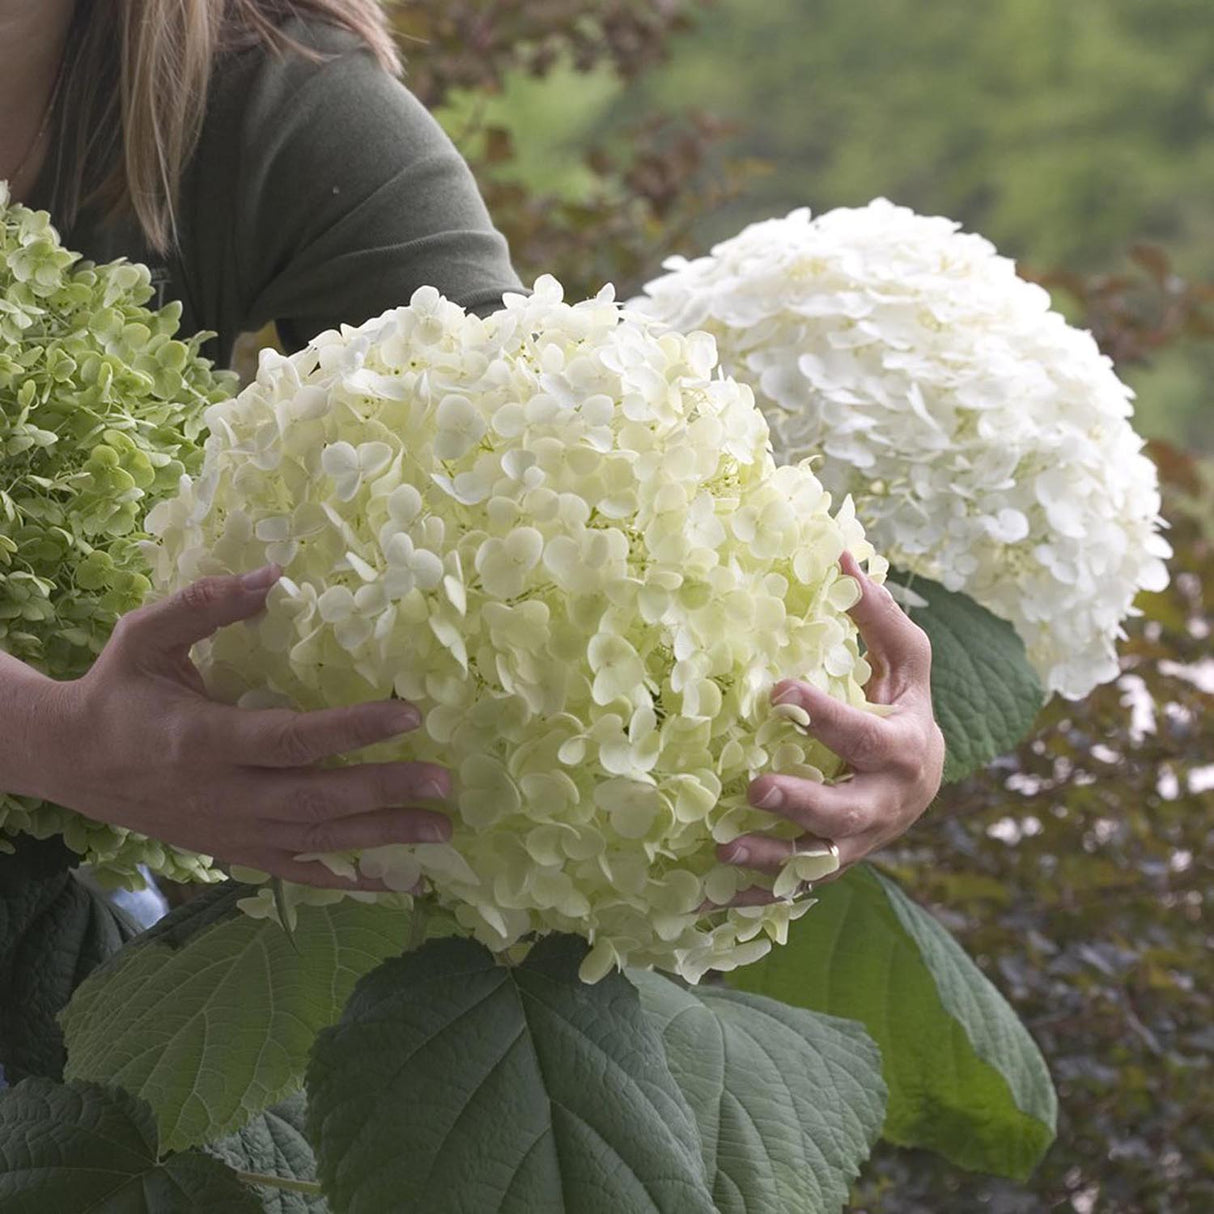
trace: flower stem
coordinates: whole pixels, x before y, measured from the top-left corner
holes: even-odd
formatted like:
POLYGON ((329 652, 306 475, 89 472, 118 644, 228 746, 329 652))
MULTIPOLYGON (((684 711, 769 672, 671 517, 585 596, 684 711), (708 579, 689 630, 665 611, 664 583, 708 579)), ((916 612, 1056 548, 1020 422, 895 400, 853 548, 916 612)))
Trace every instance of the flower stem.
POLYGON ((244 1184, 265 1186, 310 1195, 322 1195, 323 1190, 318 1182, 300 1180, 259 1173, 241 1171, 237 1170, 236 1175, 244 1184))
POLYGON ((408 945, 406 951, 411 952, 416 950, 425 943, 429 906, 423 898, 414 898, 408 945))

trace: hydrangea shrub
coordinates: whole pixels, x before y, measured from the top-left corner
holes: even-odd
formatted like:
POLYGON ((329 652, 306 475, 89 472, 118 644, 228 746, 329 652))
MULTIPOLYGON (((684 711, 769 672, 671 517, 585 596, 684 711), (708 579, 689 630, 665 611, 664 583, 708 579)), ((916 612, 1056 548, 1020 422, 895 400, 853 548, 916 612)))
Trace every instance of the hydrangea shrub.
POLYGON ((753 388, 782 459, 824 456, 816 471, 830 492, 851 495, 871 538, 892 563, 965 593, 1016 627, 1046 688, 1075 699, 1118 674, 1114 645, 1139 589, 1158 590, 1167 584, 1156 472, 1130 422, 1132 394, 1088 333, 1069 326, 1041 287, 1023 280, 988 241, 941 217, 924 217, 880 199, 862 208, 841 208, 811 219, 808 209, 752 225, 699 259, 672 258, 645 290, 644 310, 678 328, 702 328, 717 337, 723 369, 753 388))
MULTIPOLYGON (((118 616, 140 605, 151 586, 140 547, 142 519, 153 503, 175 492, 182 475, 199 467, 202 408, 229 395, 235 381, 199 356, 204 334, 178 341, 179 303, 150 311, 151 288, 147 268, 121 261, 99 266, 64 248, 46 213, 11 203, 6 185, 0 181, 0 442, 5 474, 0 491, 0 648, 57 679, 83 675, 108 637, 118 616)), ((6 835, 24 832, 40 837, 60 834, 108 879, 133 882, 140 862, 174 877, 206 877, 206 861, 50 804, 0 793, 0 848, 6 835)))
MULTIPOLYGON (((232 703, 310 708, 397 695, 422 707, 422 731, 362 755, 439 761, 455 773, 452 844, 400 845, 326 858, 335 871, 378 877, 400 892, 423 880, 470 934, 500 952, 534 932, 575 931, 594 942, 581 971, 590 979, 626 963, 674 969, 690 979, 760 957, 808 904, 791 898, 801 883, 836 866, 826 850, 797 855, 774 881, 717 862, 713 847, 752 829, 798 832, 746 803, 748 780, 767 768, 830 780, 841 767, 788 707, 771 708, 769 690, 779 677, 801 677, 858 706, 869 671, 847 613, 859 589, 836 565, 844 549, 884 571, 846 499, 837 507, 807 464, 776 468, 751 390, 717 373, 713 339, 683 334, 619 307, 608 290, 570 306, 555 279, 539 279, 533 297, 508 296, 502 311, 482 320, 423 287, 406 306, 360 326, 324 333, 293 357, 263 352, 256 380, 236 398, 210 407, 204 467, 149 516, 156 587, 165 593, 200 576, 278 562, 285 570, 259 620, 223 631, 195 651, 212 693, 232 703), (705 900, 721 905, 758 879, 774 888, 774 905, 700 913, 705 900)), ((259 910, 275 914, 268 889, 259 910)))

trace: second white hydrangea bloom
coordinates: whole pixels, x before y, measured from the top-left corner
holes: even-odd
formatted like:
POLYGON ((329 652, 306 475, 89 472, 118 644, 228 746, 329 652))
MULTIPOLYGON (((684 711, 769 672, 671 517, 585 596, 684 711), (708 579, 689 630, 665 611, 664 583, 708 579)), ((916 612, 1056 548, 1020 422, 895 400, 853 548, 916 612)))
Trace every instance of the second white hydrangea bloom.
POLYGON ((988 241, 943 218, 927 218, 879 199, 864 208, 834 210, 812 220, 807 210, 752 225, 701 259, 672 258, 637 306, 679 328, 702 328, 717 337, 724 370, 753 387, 782 461, 824 456, 815 468, 828 490, 851 494, 870 536, 893 563, 966 593, 1016 627, 1047 689, 1076 699, 1117 674, 1115 644, 1138 589, 1159 590, 1166 584, 1156 473, 1129 421, 1132 395, 1088 333, 1069 327, 1041 287, 1024 281, 988 241))

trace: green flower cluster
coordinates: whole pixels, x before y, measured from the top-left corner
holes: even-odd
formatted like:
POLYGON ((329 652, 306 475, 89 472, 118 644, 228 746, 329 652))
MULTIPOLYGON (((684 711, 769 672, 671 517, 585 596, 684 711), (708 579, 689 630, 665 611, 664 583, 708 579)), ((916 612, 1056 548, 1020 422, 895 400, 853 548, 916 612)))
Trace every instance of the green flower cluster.
MULTIPOLYGON (((149 311, 150 277, 146 267, 121 261, 98 267, 63 247, 46 213, 11 203, 7 186, 0 181, 0 648, 58 680, 82 675, 104 645, 119 615, 139 605, 150 587, 141 553, 142 521, 152 504, 177 492, 179 479, 200 465, 203 409, 235 391, 235 379, 198 355, 205 334, 178 341, 179 303, 149 311)), ((173 876, 205 876, 207 866, 200 860, 42 802, 0 793, 0 849, 8 849, 4 836, 24 831, 41 837, 57 833, 114 881, 134 882, 140 861, 173 876)))

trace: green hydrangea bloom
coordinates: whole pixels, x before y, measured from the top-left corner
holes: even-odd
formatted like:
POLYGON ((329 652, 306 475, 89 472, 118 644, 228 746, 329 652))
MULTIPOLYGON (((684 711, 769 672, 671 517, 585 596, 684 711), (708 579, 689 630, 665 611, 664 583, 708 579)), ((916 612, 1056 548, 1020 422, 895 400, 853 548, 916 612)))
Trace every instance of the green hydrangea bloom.
MULTIPOLYGON (((7 185, 0 181, 0 444, 4 473, 0 486, 0 648, 54 678, 73 679, 84 673, 104 645, 119 615, 140 605, 150 585, 140 546, 143 519, 152 505, 176 492, 181 477, 199 469, 203 409, 233 393, 236 379, 198 355, 205 333, 184 341, 176 338, 181 309, 176 301, 155 312, 146 306, 152 294, 148 269, 122 260, 98 267, 63 247, 47 213, 11 203, 7 185)), ((206 860, 101 824, 54 805, 0 793, 0 848, 11 848, 6 838, 22 831, 41 837, 59 833, 108 880, 137 883, 139 862, 175 878, 204 878, 211 872, 206 860)))

